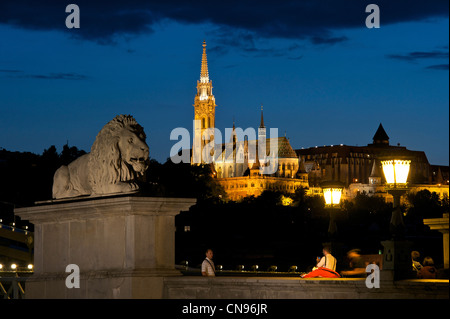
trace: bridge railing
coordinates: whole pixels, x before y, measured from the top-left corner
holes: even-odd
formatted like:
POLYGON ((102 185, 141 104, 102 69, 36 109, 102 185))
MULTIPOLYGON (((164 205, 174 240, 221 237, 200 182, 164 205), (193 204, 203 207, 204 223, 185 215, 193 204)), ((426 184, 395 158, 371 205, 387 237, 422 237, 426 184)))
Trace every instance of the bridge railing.
POLYGON ((7 299, 23 299, 25 296, 25 282, 28 278, 12 277, 0 277, 0 298, 7 299))

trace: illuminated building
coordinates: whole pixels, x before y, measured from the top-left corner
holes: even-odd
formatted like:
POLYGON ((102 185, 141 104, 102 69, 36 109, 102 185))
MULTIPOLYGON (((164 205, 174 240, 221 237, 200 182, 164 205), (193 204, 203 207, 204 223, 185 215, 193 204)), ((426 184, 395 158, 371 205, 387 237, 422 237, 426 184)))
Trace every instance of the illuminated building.
POLYGON ((206 134, 207 138, 202 141, 201 137, 207 129, 215 128, 215 99, 212 93, 212 82, 209 77, 206 50, 206 42, 203 42, 203 51, 201 65, 200 79, 197 83, 197 92, 194 102, 194 142, 191 163, 207 163, 211 161, 205 161, 205 156, 211 155, 213 171, 215 176, 224 188, 230 199, 237 200, 250 195, 258 196, 265 190, 283 191, 292 193, 300 187, 308 189, 307 195, 322 195, 321 182, 330 180, 339 181, 344 184, 342 199, 352 199, 359 193, 382 196, 388 201, 392 201, 392 197, 384 190, 385 178, 382 172, 380 157, 400 156, 411 161, 408 179, 410 193, 425 189, 437 192, 441 197, 448 196, 449 174, 448 166, 431 166, 424 152, 408 150, 405 146, 390 145, 388 136, 381 123, 373 137, 373 142, 365 146, 332 145, 328 146, 317 146, 305 149, 293 149, 287 137, 267 138, 262 106, 260 124, 254 140, 239 140, 234 123, 230 140, 222 144, 215 144, 216 149, 207 154, 204 150, 205 145, 214 141, 214 134, 206 134), (275 150, 278 154, 278 168, 275 173, 268 175, 259 173, 260 164, 257 157, 250 150, 258 149, 258 141, 265 141, 266 155, 275 150), (202 147, 195 147, 198 142, 202 147))
POLYGON ((204 41, 200 76, 200 80, 197 83, 197 93, 194 100, 194 143, 201 141, 200 147, 193 147, 194 152, 198 153, 193 154, 193 158, 196 158, 198 163, 202 163, 205 162, 203 151, 206 144, 214 141, 214 135, 211 135, 211 138, 207 138, 206 140, 202 140, 202 136, 206 129, 210 129, 215 127, 215 107, 216 107, 214 95, 212 93, 212 82, 209 78, 206 50, 206 42, 204 41))
POLYGON ((412 151, 401 145, 394 146, 389 144, 389 138, 381 123, 373 137, 373 143, 363 146, 349 146, 344 144, 327 146, 319 146, 296 150, 299 160, 303 162, 308 175, 311 195, 315 191, 323 180, 337 180, 344 183, 343 199, 352 199, 359 193, 363 193, 385 197, 386 201, 393 201, 392 196, 386 193, 384 187, 385 179, 382 169, 380 158, 398 156, 411 160, 410 169, 408 177, 409 191, 414 192, 424 189, 440 194, 441 198, 449 194, 448 166, 435 166, 429 164, 426 154, 422 151, 412 151))
MULTIPOLYGON (((220 154, 211 153, 213 161, 213 169, 215 176, 224 188, 229 198, 233 200, 238 200, 251 195, 258 196, 265 190, 279 191, 293 193, 297 188, 308 188, 308 177, 298 160, 298 156, 291 146, 287 137, 267 138, 263 115, 263 111, 261 106, 261 117, 256 140, 248 140, 245 136, 243 140, 238 140, 234 123, 230 142, 221 144, 217 149, 221 150, 220 154), (261 174, 258 154, 250 151, 259 149, 258 141, 265 141, 266 154, 278 153, 278 169, 272 174, 261 174)), ((203 150, 208 143, 214 141, 214 135, 205 134, 212 137, 202 140, 201 136, 210 128, 214 128, 215 122, 215 99, 212 93, 212 83, 209 77, 206 50, 206 42, 203 42, 203 50, 201 66, 200 79, 197 83, 197 92, 194 102, 194 142, 191 163, 207 163, 203 150), (199 140, 202 147, 195 147, 199 140)))

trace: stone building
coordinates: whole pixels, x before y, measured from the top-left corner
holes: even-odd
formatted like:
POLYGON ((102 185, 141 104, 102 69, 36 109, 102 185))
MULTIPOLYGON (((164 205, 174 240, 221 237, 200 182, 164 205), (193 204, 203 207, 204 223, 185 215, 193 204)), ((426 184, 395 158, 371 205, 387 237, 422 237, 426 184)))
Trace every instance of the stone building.
POLYGON ((389 144, 389 138, 381 123, 373 137, 373 142, 365 146, 332 145, 295 150, 300 162, 304 162, 305 169, 308 174, 310 193, 317 193, 321 182, 327 180, 337 180, 343 182, 345 186, 343 193, 343 199, 352 199, 359 193, 382 196, 388 201, 392 201, 392 196, 388 195, 384 189, 385 180, 380 159, 388 157, 398 157, 411 160, 410 171, 408 177, 410 192, 414 192, 425 189, 439 194, 441 198, 449 195, 448 166, 429 165, 425 152, 410 150, 401 145, 394 146, 389 144))
POLYGON ((305 149, 297 149, 296 153, 301 161, 303 161, 308 174, 309 180, 311 186, 318 186, 322 180, 337 180, 343 182, 347 188, 352 183, 370 184, 370 175, 375 172, 381 178, 380 182, 385 183, 381 168, 380 157, 391 156, 398 156, 405 157, 411 160, 411 164, 410 173, 408 179, 409 183, 431 183, 430 169, 430 165, 424 151, 412 151, 401 145, 394 146, 389 144, 389 138, 381 124, 380 124, 373 138, 373 143, 363 146, 334 145, 326 146, 318 146, 305 149))
POLYGON ((212 93, 212 82, 209 78, 206 50, 206 42, 203 42, 203 49, 200 78, 197 84, 197 93, 194 100, 194 140, 191 161, 192 165, 212 162, 214 174, 227 193, 230 199, 237 200, 250 195, 258 196, 265 190, 276 190, 293 193, 299 187, 308 188, 308 176, 305 170, 301 169, 297 155, 291 146, 289 140, 285 137, 275 137, 267 138, 266 129, 264 122, 263 111, 261 106, 261 117, 256 139, 250 141, 246 135, 239 139, 234 122, 230 141, 222 144, 217 144, 211 131, 207 132, 208 129, 213 129, 215 124, 215 99, 212 93), (277 167, 272 174, 261 174, 259 158, 266 158, 271 154, 277 154, 277 167), (258 148, 266 149, 266 155, 258 156, 258 148), (215 145, 214 151, 206 148, 208 144, 215 145), (258 146, 259 141, 264 141, 265 145, 258 146), (207 136, 202 140, 202 135, 207 136))
POLYGON ((408 179, 411 191, 426 189, 437 192, 441 197, 448 196, 449 174, 448 166, 429 165, 425 152, 409 150, 404 146, 389 144, 389 137, 381 123, 374 135, 372 143, 362 146, 337 145, 321 146, 294 150, 286 137, 267 137, 262 108, 260 122, 255 138, 249 140, 248 135, 239 136, 234 123, 229 141, 221 144, 214 140, 215 116, 215 99, 212 93, 212 82, 209 77, 206 50, 206 42, 203 42, 203 50, 201 66, 200 79, 197 83, 197 93, 194 100, 194 140, 191 155, 191 164, 211 163, 214 174, 231 199, 236 200, 251 195, 258 196, 265 190, 278 190, 292 193, 300 187, 308 189, 307 195, 321 195, 320 182, 332 180, 344 182, 343 198, 353 198, 357 193, 377 194, 390 200, 390 196, 384 191, 384 179, 380 159, 384 157, 399 157, 411 160, 411 164, 408 179), (257 152, 259 148, 267 150, 262 159, 273 153, 278 155, 277 169, 272 174, 261 174, 257 152), (205 147, 209 145, 214 145, 213 149, 205 147), (266 144, 259 147, 262 140, 266 144), (207 136, 202 141, 202 135, 207 136))

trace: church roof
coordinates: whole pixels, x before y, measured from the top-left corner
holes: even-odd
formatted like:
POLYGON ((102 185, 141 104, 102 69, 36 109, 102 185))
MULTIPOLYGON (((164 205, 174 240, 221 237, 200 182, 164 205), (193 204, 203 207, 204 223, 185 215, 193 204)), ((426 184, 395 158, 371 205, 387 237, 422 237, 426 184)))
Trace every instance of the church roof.
MULTIPOLYGON (((296 153, 291 146, 288 139, 285 137, 279 137, 275 138, 266 138, 266 152, 267 156, 273 149, 275 142, 277 143, 278 153, 278 158, 298 158, 296 153)), ((225 161, 229 161, 233 159, 233 152, 230 150, 239 150, 242 146, 242 150, 244 150, 244 141, 237 141, 235 149, 233 147, 233 143, 226 143, 221 146, 222 151, 221 158, 225 158, 225 161)), ((253 149, 257 149, 257 140, 249 140, 248 145, 249 153, 253 149)))
MULTIPOLYGON (((277 138, 278 146, 278 157, 281 158, 298 158, 296 153, 291 146, 288 139, 285 137, 279 137, 277 138)), ((274 140, 273 138, 269 138, 267 143, 270 143, 270 140, 274 140)), ((266 146, 268 152, 270 150, 270 146, 266 146)))

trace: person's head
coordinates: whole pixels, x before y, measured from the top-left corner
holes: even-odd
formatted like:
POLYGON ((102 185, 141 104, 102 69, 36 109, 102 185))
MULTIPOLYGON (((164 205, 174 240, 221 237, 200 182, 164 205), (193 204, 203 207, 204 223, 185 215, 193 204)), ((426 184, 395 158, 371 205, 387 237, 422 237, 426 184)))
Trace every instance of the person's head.
POLYGON ((212 249, 208 248, 207 250, 206 248, 205 254, 207 258, 212 259, 213 257, 213 253, 212 249))
POLYGON ((352 260, 353 259, 360 257, 360 250, 358 249, 353 249, 347 252, 347 257, 352 260))
POLYGON ((420 258, 420 253, 417 251, 412 251, 411 253, 411 257, 413 261, 418 261, 419 256, 420 258))
POLYGON ((324 246, 323 249, 323 253, 326 257, 326 255, 331 254, 331 248, 328 246, 324 246))
POLYGON ((434 262, 432 258, 428 256, 426 256, 423 261, 423 266, 434 266, 434 262))

